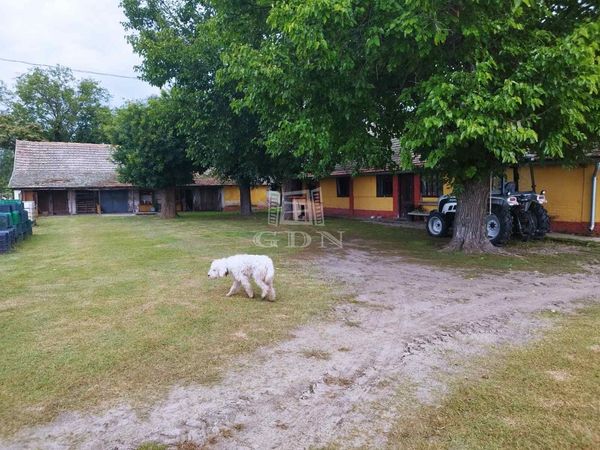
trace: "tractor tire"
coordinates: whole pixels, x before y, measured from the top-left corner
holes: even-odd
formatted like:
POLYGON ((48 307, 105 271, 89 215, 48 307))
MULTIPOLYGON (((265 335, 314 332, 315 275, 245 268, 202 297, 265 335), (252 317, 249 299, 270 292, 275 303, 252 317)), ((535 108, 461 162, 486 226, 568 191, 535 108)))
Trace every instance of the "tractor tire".
POLYGON ((510 240, 513 230, 513 217, 510 209, 506 206, 500 206, 494 205, 492 208, 492 213, 486 217, 486 231, 491 243, 496 246, 505 245, 510 240))
POLYGON ((546 234, 550 231, 550 219, 547 211, 541 204, 537 203, 531 203, 530 210, 535 217, 536 221, 536 229, 533 235, 533 239, 540 239, 544 238, 546 234))
POLYGON ((449 222, 446 218, 445 215, 437 211, 430 212, 427 222, 427 226, 426 226, 428 234, 433 237, 444 237, 448 236, 449 226, 449 222))
POLYGON ((518 212, 518 217, 521 239, 524 243, 534 238, 536 232, 537 226, 537 218, 534 213, 530 210, 524 211, 522 210, 518 212))

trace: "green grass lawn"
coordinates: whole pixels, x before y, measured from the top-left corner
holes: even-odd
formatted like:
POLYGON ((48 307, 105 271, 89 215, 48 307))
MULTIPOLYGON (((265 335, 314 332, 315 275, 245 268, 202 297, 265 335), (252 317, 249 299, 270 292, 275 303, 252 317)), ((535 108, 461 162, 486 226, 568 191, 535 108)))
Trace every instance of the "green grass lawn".
POLYGON ((32 239, 19 245, 16 252, 0 257, 0 431, 5 434, 15 431, 20 426, 50 419, 62 411, 98 404, 101 400, 157 395, 176 382, 206 383, 218 379, 222 369, 235 356, 284 337, 290 328, 328 309, 335 297, 330 287, 313 276, 311 264, 284 248, 259 250, 273 256, 277 270, 278 301, 274 303, 248 299, 242 296, 224 298, 232 279, 208 280, 207 271, 212 259, 237 253, 258 252, 251 242, 254 231, 267 228, 264 217, 243 220, 233 215, 197 214, 170 221, 149 217, 62 217, 41 219, 32 239))
POLYGON ((433 449, 507 449, 524 448, 533 449, 600 448, 600 306, 580 311, 577 315, 562 318, 556 326, 543 340, 525 348, 504 354, 498 359, 483 360, 479 371, 483 373, 481 381, 460 383, 440 407, 424 408, 415 415, 401 420, 390 435, 390 448, 433 449))
MULTIPOLYGON (((284 338, 293 327, 329 310, 341 290, 315 274, 311 257, 323 250, 316 245, 303 250, 286 248, 285 229, 278 228, 279 248, 256 248, 252 241, 255 232, 270 230, 264 214, 245 219, 230 213, 194 213, 167 222, 154 217, 85 216, 41 218, 32 238, 22 243, 10 254, 0 255, 0 434, 10 434, 22 426, 48 420, 61 412, 125 398, 147 400, 161 395, 175 383, 207 383, 217 381, 230 361, 238 355, 284 338), (244 252, 269 254, 275 259, 278 301, 272 304, 242 297, 224 298, 232 280, 209 280, 206 275, 211 259, 244 252)), ((332 232, 345 231, 344 240, 384 253, 389 252, 406 256, 408 260, 481 271, 487 269, 575 270, 579 263, 598 260, 598 247, 578 247, 576 252, 563 255, 557 253, 537 254, 537 250, 555 244, 535 244, 510 248, 521 257, 469 256, 436 252, 445 242, 427 237, 423 230, 407 229, 332 218, 325 229, 332 232)))

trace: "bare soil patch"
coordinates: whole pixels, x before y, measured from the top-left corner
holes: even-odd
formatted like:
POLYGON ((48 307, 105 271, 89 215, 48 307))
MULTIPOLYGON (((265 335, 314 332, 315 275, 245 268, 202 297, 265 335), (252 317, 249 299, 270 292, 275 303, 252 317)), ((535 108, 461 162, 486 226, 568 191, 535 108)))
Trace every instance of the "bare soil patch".
POLYGON ((296 330, 292 339, 257 351, 239 360, 219 384, 212 386, 175 386, 164 400, 141 412, 126 404, 98 413, 68 412, 50 424, 22 430, 9 441, 0 443, 2 448, 135 448, 143 442, 157 442, 173 445, 186 441, 217 448, 304 448, 337 443, 343 446, 381 447, 394 418, 412 405, 398 402, 398 393, 407 386, 417 391, 418 401, 434 404, 446 392, 448 380, 458 376, 486 376, 466 373, 462 363, 499 345, 523 343, 549 322, 536 312, 548 310, 568 311, 587 299, 593 299, 600 288, 600 277, 594 272, 547 276, 534 273, 511 272, 475 277, 470 273, 409 263, 403 258, 351 247, 340 253, 332 253, 313 262, 321 265, 324 277, 343 284, 354 300, 337 306, 329 320, 311 324, 296 330))

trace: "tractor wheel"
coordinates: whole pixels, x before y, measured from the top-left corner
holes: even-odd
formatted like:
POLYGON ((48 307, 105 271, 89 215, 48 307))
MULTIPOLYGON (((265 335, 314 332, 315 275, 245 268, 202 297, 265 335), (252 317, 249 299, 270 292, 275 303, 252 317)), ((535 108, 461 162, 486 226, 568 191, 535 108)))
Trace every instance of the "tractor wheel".
POLYGON ((536 229, 533 235, 533 239, 540 239, 544 238, 546 234, 550 231, 550 219, 547 211, 541 204, 537 203, 531 203, 530 210, 535 217, 536 221, 536 229))
POLYGON ((518 214, 518 218, 520 226, 520 231, 521 237, 523 242, 526 242, 534 238, 538 225, 536 216, 531 210, 525 211, 521 210, 518 214))
POLYGON ((492 213, 486 217, 486 229, 487 235, 493 245, 504 245, 509 241, 512 234, 513 226, 513 218, 510 210, 508 207, 494 206, 492 209, 492 213))
POLYGON ((449 223, 446 219, 445 215, 437 211, 430 212, 427 222, 427 231, 430 236, 435 237, 444 237, 448 235, 449 223))

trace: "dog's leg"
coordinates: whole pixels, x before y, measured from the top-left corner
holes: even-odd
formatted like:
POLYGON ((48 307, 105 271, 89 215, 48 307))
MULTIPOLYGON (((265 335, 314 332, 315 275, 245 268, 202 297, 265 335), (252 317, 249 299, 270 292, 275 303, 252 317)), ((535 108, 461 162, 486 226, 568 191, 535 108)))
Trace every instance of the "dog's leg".
POLYGON ((251 284, 249 279, 245 277, 240 280, 240 282, 249 298, 253 298, 254 296, 251 284))
POLYGON ((268 300, 273 301, 275 301, 276 297, 275 289, 274 288, 271 283, 271 285, 269 285, 268 298, 268 300))
POLYGON ((268 294, 270 290, 270 287, 264 281, 257 277, 255 278, 254 278, 256 283, 261 289, 261 298, 264 299, 268 294))
POLYGON ((229 297, 237 293, 239 290, 241 286, 240 282, 238 280, 234 280, 234 281, 229 291, 226 295, 228 297, 229 297))

